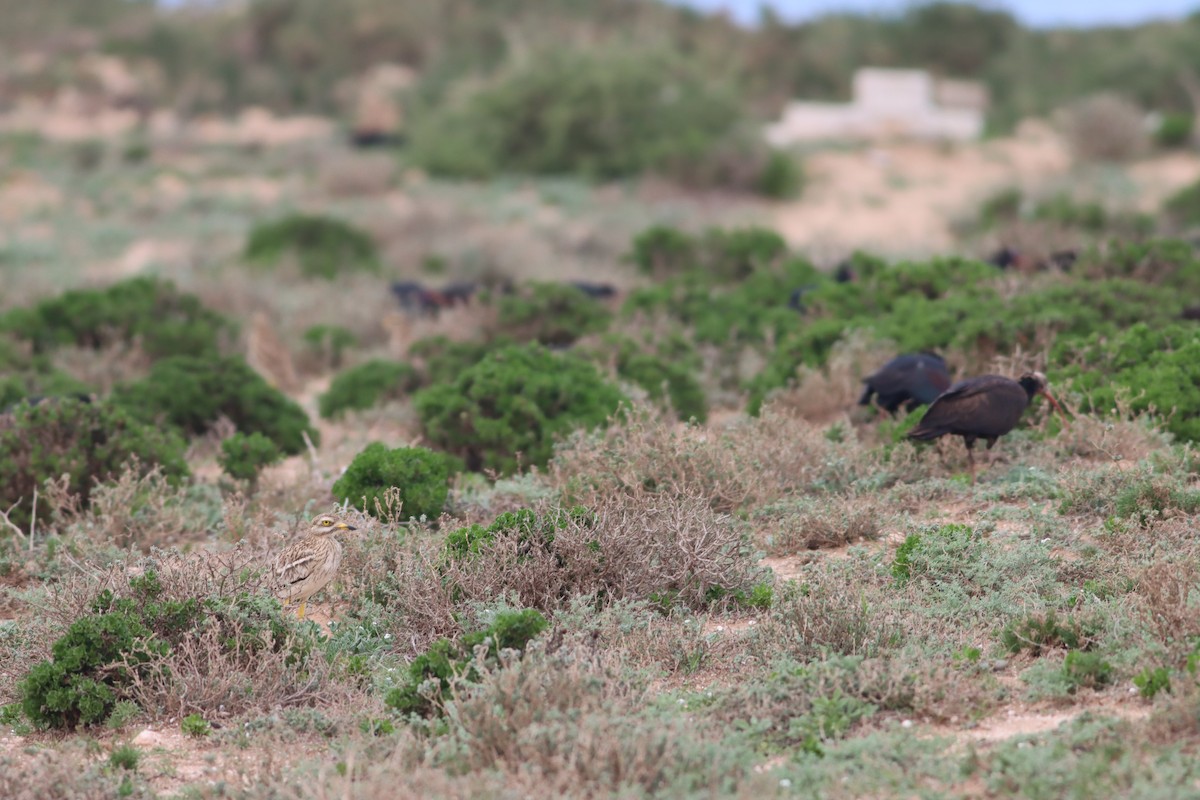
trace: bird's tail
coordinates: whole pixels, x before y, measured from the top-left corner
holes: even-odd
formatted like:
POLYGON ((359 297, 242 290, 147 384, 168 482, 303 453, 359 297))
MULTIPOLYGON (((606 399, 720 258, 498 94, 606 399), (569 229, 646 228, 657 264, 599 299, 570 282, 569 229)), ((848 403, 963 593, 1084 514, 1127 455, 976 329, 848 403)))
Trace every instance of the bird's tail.
POLYGON ((915 440, 928 441, 936 439, 949 432, 940 426, 926 426, 919 424, 907 433, 907 438, 915 440))

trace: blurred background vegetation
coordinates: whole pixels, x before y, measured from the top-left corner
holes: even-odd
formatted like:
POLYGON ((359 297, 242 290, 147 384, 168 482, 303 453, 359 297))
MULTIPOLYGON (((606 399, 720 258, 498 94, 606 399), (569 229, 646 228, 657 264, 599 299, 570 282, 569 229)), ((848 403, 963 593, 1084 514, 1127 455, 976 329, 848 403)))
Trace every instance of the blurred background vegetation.
MULTIPOLYGON (((638 75, 659 74, 666 54, 672 54, 668 73, 680 81, 685 105, 703 117, 730 103, 741 104, 751 117, 773 117, 788 98, 847 99, 853 70, 862 65, 927 68, 940 77, 981 79, 992 91, 991 129, 1004 132, 1024 116, 1044 114, 1081 96, 1104 90, 1116 92, 1145 108, 1168 112, 1191 112, 1180 71, 1200 68, 1200 14, 1180 24, 1160 22, 1120 28, 1030 29, 1005 12, 962 3, 921 3, 895 15, 834 14, 791 25, 765 10, 757 27, 743 28, 722 17, 644 0, 440 0, 271 0, 178 2, 161 8, 151 0, 56 0, 52 4, 0 0, 0 45, 13 52, 66 52, 82 38, 99 37, 103 50, 151 63, 162 76, 151 102, 186 112, 232 110, 256 103, 278 111, 336 112, 339 84, 381 62, 405 65, 419 76, 408 100, 418 110, 449 100, 462 111, 479 110, 471 99, 484 89, 519 93, 535 74, 547 82, 585 83, 588 66, 598 61, 622 64, 620 83, 636 92, 638 75), (706 75, 707 103, 693 103, 687 76, 706 75)), ((56 73, 48 71, 38 78, 52 81, 56 73)))

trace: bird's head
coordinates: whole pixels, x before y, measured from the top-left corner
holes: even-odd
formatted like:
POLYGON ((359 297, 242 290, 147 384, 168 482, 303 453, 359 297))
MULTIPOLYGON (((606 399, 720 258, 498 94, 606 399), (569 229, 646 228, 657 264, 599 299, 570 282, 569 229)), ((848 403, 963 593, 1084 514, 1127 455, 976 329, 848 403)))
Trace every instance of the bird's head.
POLYGON ((1046 376, 1040 371, 1025 372, 1017 381, 1025 390, 1031 399, 1036 395, 1040 395, 1046 398, 1063 419, 1066 424, 1067 420, 1067 415, 1048 389, 1048 382, 1046 376))
POLYGON ((328 514, 315 517, 310 528, 310 533, 316 535, 326 535, 341 531, 353 531, 357 529, 346 522, 328 514))

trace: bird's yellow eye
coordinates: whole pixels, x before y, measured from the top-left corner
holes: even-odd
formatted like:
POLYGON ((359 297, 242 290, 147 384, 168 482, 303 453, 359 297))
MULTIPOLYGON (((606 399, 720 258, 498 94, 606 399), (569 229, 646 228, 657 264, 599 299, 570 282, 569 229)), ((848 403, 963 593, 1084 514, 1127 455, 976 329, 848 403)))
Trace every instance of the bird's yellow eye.
POLYGON ((332 525, 334 520, 326 518, 321 521, 321 525, 327 527, 332 525))

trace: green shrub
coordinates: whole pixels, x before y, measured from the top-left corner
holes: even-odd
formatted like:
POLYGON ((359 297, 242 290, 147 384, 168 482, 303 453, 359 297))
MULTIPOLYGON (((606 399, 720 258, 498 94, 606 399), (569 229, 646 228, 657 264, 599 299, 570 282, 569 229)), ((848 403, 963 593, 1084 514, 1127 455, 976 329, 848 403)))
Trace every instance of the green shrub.
POLYGON ((137 747, 131 744, 126 744, 115 747, 110 754, 109 761, 110 766, 114 768, 134 772, 136 771, 140 760, 141 752, 137 747))
POLYGON ((1052 609, 1043 615, 1031 615, 1019 621, 1007 624, 1001 633, 1001 642, 1009 652, 1016 653, 1028 648, 1034 656, 1039 656, 1044 649, 1058 647, 1075 650, 1088 647, 1095 632, 1071 617, 1061 622, 1052 609))
POLYGON ((1146 413, 1152 408, 1165 417, 1161 426, 1183 441, 1200 441, 1200 328, 1184 325, 1170 325, 1158 328, 1139 323, 1111 336, 1093 336, 1074 351, 1061 354, 1060 359, 1065 364, 1060 373, 1076 394, 1081 395, 1080 410, 1102 414, 1109 414, 1118 407, 1117 397, 1124 398, 1123 406, 1134 413, 1146 413))
POLYGON ((1154 134, 1155 142, 1162 148, 1178 148, 1186 146, 1191 142, 1195 115, 1187 113, 1168 113, 1163 116, 1154 134))
POLYGON ((618 389, 603 378, 595 366, 575 355, 554 353, 539 345, 511 346, 491 352, 478 363, 460 373, 454 381, 426 389, 414 395, 414 404, 429 441, 464 460, 467 468, 473 471, 488 469, 507 474, 517 471, 518 465, 544 466, 552 455, 554 439, 576 428, 592 428, 605 424, 624 399, 618 389))
POLYGON ((129 580, 129 590, 118 596, 106 588, 91 603, 90 613, 77 619, 51 647, 52 659, 34 665, 19 685, 25 716, 36 725, 72 729, 80 725, 96 725, 109 717, 119 702, 130 700, 135 680, 163 667, 150 665, 161 661, 184 639, 196 636, 202 626, 216 626, 224 647, 250 658, 265 647, 287 655, 288 665, 302 670, 313 647, 312 640, 290 638, 278 604, 273 599, 243 595, 236 598, 205 598, 169 599, 155 571, 150 570, 129 580))
POLYGON ((1188 227, 1200 225, 1200 181, 1196 181, 1179 190, 1165 200, 1162 209, 1165 216, 1177 227, 1188 227))
POLYGON ((1062 674, 1070 692, 1074 693, 1078 688, 1101 688, 1112 683, 1115 671, 1111 664, 1104 659, 1100 653, 1071 650, 1065 657, 1062 669, 1062 674))
POLYGON ((283 455, 276 443, 259 432, 248 434, 238 432, 222 442, 218 462, 226 474, 235 479, 248 481, 252 484, 256 482, 259 474, 264 467, 279 461, 283 455))
POLYGON ((20 404, 10 414, 0 415, 0 506, 7 509, 15 505, 10 515, 11 521, 23 527, 30 521, 32 493, 48 478, 66 475, 68 488, 86 506, 94 486, 119 476, 135 459, 142 474, 157 466, 172 483, 187 475, 183 442, 175 433, 139 423, 123 410, 106 403, 94 403, 68 398, 48 400, 36 405, 20 404))
POLYGON ((517 293, 500 297, 498 308, 498 329, 505 335, 517 341, 535 341, 547 346, 556 347, 568 346, 586 334, 605 330, 613 315, 606 306, 585 294, 582 290, 569 284, 533 282, 521 288, 517 293))
POLYGON ((660 280, 690 271, 698 262, 698 244, 694 237, 673 227, 660 225, 648 228, 635 236, 630 253, 625 256, 625 260, 632 263, 644 274, 660 280))
POLYGON ((757 192, 766 197, 778 199, 794 198, 800 194, 804 184, 804 173, 799 163, 789 154, 775 150, 771 150, 757 178, 757 192))
POLYGON ((330 366, 335 369, 341 366, 345 350, 357 344, 357 337, 349 330, 342 326, 330 325, 314 325, 304 331, 303 338, 306 343, 313 351, 325 355, 330 366))
POLYGON ((1188 515, 1200 512, 1200 490, 1185 488, 1166 480, 1151 478, 1137 481, 1120 489, 1113 498, 1113 514, 1121 520, 1133 518, 1140 527, 1145 527, 1155 520, 1163 518, 1165 511, 1176 510, 1188 515))
POLYGON ((624 352, 618 357, 617 372, 620 377, 643 388, 651 400, 658 401, 669 399, 671 407, 683 422, 695 417, 699 423, 707 420, 707 400, 703 389, 693 370, 686 365, 643 352, 624 352))
POLYGON ((32 343, 35 352, 46 352, 63 345, 97 348, 116 343, 130 344, 136 341, 147 355, 156 358, 182 354, 200 355, 216 352, 223 336, 230 333, 232 326, 226 319, 204 307, 194 295, 179 292, 172 283, 151 277, 139 277, 114 284, 104 289, 71 290, 28 309, 16 309, 0 317, 0 330, 32 343))
POLYGON ((1023 197, 1020 189, 1014 187, 1001 190, 990 196, 981 204, 978 215, 977 227, 982 230, 990 230, 999 224, 1013 222, 1020 216, 1023 197))
POLYGON ((968 559, 979 550, 980 537, 971 527, 959 524, 949 524, 908 535, 895 554, 891 570, 899 584, 921 576, 935 581, 948 563, 968 559))
POLYGON ((463 559, 480 552, 492 544, 499 533, 516 532, 521 542, 546 548, 553 543, 556 532, 567 526, 570 522, 585 523, 593 520, 592 511, 582 506, 576 506, 568 509, 558 509, 550 513, 539 515, 531 509, 523 508, 501 514, 487 527, 477 524, 461 527, 447 534, 444 546, 445 557, 452 560, 463 559))
POLYGON ((197 738, 202 738, 208 736, 211 732, 211 727, 208 721, 200 714, 194 713, 186 716, 181 719, 180 726, 181 732, 189 736, 197 738))
POLYGON ((1146 699, 1152 699, 1161 691, 1171 692, 1171 684, 1168 670, 1163 667, 1152 668, 1147 667, 1133 677, 1133 682, 1139 692, 1140 696, 1146 699))
POLYGON ((457 643, 445 638, 434 643, 427 652, 414 659, 410 665, 408 683, 391 691, 386 698, 386 704, 401 714, 417 714, 428 716, 441 713, 450 694, 451 682, 455 680, 478 681, 478 673, 474 666, 476 658, 475 649, 482 646, 486 648, 481 660, 488 665, 496 664, 501 650, 523 650, 531 640, 545 630, 548 621, 536 610, 526 609, 521 611, 499 613, 492 624, 483 630, 465 634, 457 643))
POLYGON ((379 359, 374 359, 339 373, 331 383, 329 389, 317 399, 320 416, 326 419, 337 419, 347 411, 368 409, 387 400, 399 399, 418 387, 419 379, 417 371, 407 364, 379 359))
POLYGON ((453 458, 424 448, 412 447, 389 449, 383 443, 376 442, 369 445, 357 455, 331 489, 338 502, 348 502, 366 513, 378 515, 384 506, 384 496, 390 488, 398 490, 404 519, 415 518, 437 519, 442 513, 448 493, 449 479, 458 467, 453 458))
POLYGON ((290 255, 296 259, 303 275, 333 280, 350 271, 378 272, 379 263, 376 245, 367 233, 342 220, 316 215, 292 214, 276 221, 257 224, 252 230, 245 245, 244 257, 249 261, 264 264, 274 264, 286 255, 290 255))
POLYGON ((241 433, 260 433, 270 439, 288 456, 303 452, 305 432, 315 444, 320 438, 302 408, 281 392, 272 387, 240 357, 200 356, 175 356, 155 363, 146 378, 115 388, 112 401, 149 421, 167 423, 190 435, 202 435, 222 416, 228 418, 241 433))
POLYGON ((740 111, 736 94, 696 68, 694 63, 664 51, 561 48, 536 53, 459 100, 442 103, 419 116, 412 128, 411 155, 415 163, 437 174, 477 178, 505 171, 542 174, 577 174, 602 179, 693 167, 731 136, 740 111))
POLYGON ((482 360, 490 353, 515 343, 510 339, 501 336, 489 341, 454 341, 445 336, 440 335, 422 339, 415 342, 409 347, 409 356, 416 361, 422 362, 421 371, 424 377, 423 384, 430 385, 453 382, 459 375, 482 360))

